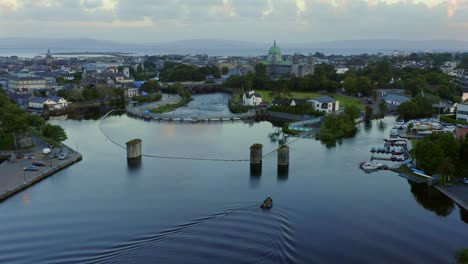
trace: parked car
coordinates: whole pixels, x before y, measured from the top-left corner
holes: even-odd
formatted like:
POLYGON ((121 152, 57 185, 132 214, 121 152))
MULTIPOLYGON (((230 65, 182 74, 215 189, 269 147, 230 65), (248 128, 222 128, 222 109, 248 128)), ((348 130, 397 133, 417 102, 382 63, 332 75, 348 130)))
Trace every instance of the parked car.
POLYGON ((24 154, 20 153, 19 152, 16 156, 16 159, 20 159, 24 157, 24 154))
POLYGON ((47 165, 43 162, 39 161, 34 161, 32 164, 32 165, 42 167, 46 166, 47 165))
POLYGON ((58 159, 61 160, 63 160, 68 158, 68 153, 67 152, 63 152, 59 155, 58 159))
POLYGON ((38 167, 33 165, 34 166, 25 167, 24 170, 27 171, 37 171, 40 169, 38 167))
POLYGON ((34 154, 29 154, 25 157, 28 159, 34 159, 35 158, 34 154))
POLYGON ((462 182, 463 180, 463 183, 468 184, 468 178, 463 178, 462 182))

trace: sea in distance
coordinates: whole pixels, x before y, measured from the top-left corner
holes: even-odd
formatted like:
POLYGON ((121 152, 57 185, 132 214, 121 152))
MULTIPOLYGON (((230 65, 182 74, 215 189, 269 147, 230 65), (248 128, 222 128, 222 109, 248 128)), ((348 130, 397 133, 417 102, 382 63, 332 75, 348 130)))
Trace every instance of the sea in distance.
MULTIPOLYGON (((393 117, 373 121, 369 126, 360 125, 356 137, 342 140, 331 146, 311 138, 285 138, 290 144, 290 165, 288 173, 278 173, 276 152, 264 157, 261 176, 251 175, 249 160, 249 147, 254 143, 263 144, 263 154, 276 149, 282 136, 277 134, 277 128, 268 122, 191 123, 146 121, 122 115, 114 115, 102 120, 65 120, 52 122, 64 127, 70 138, 64 143, 84 154, 82 161, 31 187, 0 204, 0 263, 277 263, 453 263, 455 250, 468 245, 468 214, 435 189, 411 182, 388 170, 367 174, 358 168, 357 163, 370 157, 369 148, 383 143, 395 121, 393 117), (142 139, 144 156, 139 163, 127 162, 126 151, 111 141, 121 144, 135 138, 142 139), (267 195, 273 197, 274 205, 271 210, 262 210, 259 205, 267 195), (164 156, 173 158, 155 158, 150 156, 164 156)), ((193 108, 199 114, 222 111, 217 104, 226 105, 222 94, 198 96, 188 107, 177 110, 185 113, 193 108), (210 101, 212 106, 204 107, 210 101)))

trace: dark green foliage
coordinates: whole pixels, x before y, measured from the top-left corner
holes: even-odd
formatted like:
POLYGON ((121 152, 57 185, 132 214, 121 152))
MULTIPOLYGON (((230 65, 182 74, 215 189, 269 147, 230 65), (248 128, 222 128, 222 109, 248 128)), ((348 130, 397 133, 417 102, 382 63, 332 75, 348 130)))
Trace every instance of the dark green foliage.
POLYGON ((468 53, 464 53, 461 58, 460 62, 457 67, 457 68, 462 69, 468 70, 468 53))
MULTIPOLYGON (((0 149, 12 149, 14 146, 14 135, 19 135, 23 134, 33 128, 37 130, 44 130, 51 125, 46 125, 45 120, 38 116, 36 116, 26 112, 18 107, 18 106, 9 99, 7 95, 4 91, 0 89, 0 109, 2 109, 0 112, 0 149)), ((63 133, 58 133, 59 138, 64 138, 63 136, 65 132, 58 126, 53 126, 58 128, 54 128, 54 131, 56 131, 60 128, 63 133)), ((66 140, 66 134, 65 137, 66 140)))
POLYGON ((165 82, 178 82, 193 81, 197 82, 204 81, 208 75, 212 75, 216 78, 219 78, 221 75, 221 71, 215 66, 210 66, 197 68, 197 67, 190 65, 180 64, 166 63, 164 68, 161 73, 161 79, 165 82))
POLYGON ((154 80, 148 80, 141 86, 141 90, 146 92, 149 93, 153 93, 159 91, 160 91, 161 87, 158 81, 154 80))
POLYGON ((466 170, 467 162, 465 161, 468 151, 468 144, 466 142, 459 142, 454 138, 452 134, 445 133, 441 134, 434 134, 419 141, 416 145, 414 154, 417 161, 417 166, 430 175, 439 173, 445 176, 462 176, 466 170))
POLYGON ((44 127, 43 132, 43 136, 54 140, 58 142, 62 142, 66 140, 67 138, 67 136, 63 128, 57 125, 52 125, 48 124, 44 127))
POLYGON ((229 68, 225 66, 223 66, 221 70, 221 72, 224 76, 225 75, 229 73, 229 68))
POLYGON ((277 80, 272 80, 267 77, 265 72, 266 70, 265 65, 261 64, 256 67, 259 73, 250 73, 244 76, 233 76, 228 79, 224 85, 230 88, 243 88, 245 91, 253 89, 269 90, 273 91, 284 90, 291 91, 314 92, 325 90, 330 93, 335 93, 337 90, 339 81, 341 81, 336 73, 336 71, 332 65, 322 64, 316 66, 314 74, 300 78, 288 76, 277 80))
POLYGON ((142 96, 136 96, 131 98, 131 100, 136 101, 139 103, 146 103, 158 101, 162 98, 161 94, 152 94, 154 95, 142 96))
POLYGON ((97 90, 94 86, 93 88, 85 88, 82 93, 83 96, 85 100, 94 100, 98 99, 99 95, 97 90))
POLYGON ((355 107, 351 106, 352 107, 346 107, 344 112, 337 115, 328 115, 325 120, 321 127, 320 131, 317 135, 317 138, 326 141, 330 140, 334 140, 347 137, 353 137, 357 130, 355 121, 359 116, 359 109, 355 107))
POLYGON ((468 122, 460 120, 455 119, 455 115, 452 115, 448 116, 442 116, 440 117, 440 121, 447 123, 454 124, 454 125, 458 124, 463 125, 468 125, 468 122))
POLYGON ((250 109, 254 109, 256 107, 250 106, 246 106, 239 104, 235 104, 230 102, 228 105, 229 109, 231 113, 247 113, 250 109))
POLYGON ((409 101, 405 102, 401 104, 397 107, 397 111, 400 117, 406 120, 417 118, 428 117, 432 116, 435 112, 434 107, 433 109, 432 104, 436 102, 437 98, 433 96, 428 95, 424 96, 420 95, 409 101))
POLYGON ((275 112, 281 112, 299 115, 324 116, 323 115, 325 114, 323 112, 315 111, 312 106, 313 105, 307 104, 299 104, 295 106, 273 106, 269 107, 269 110, 275 112))
POLYGON ((378 106, 379 108, 380 116, 383 117, 385 116, 387 111, 388 111, 388 107, 386 103, 383 101, 381 101, 378 106))
POLYGON ((461 264, 468 264, 468 248, 461 248, 456 251, 456 254, 457 262, 461 264))

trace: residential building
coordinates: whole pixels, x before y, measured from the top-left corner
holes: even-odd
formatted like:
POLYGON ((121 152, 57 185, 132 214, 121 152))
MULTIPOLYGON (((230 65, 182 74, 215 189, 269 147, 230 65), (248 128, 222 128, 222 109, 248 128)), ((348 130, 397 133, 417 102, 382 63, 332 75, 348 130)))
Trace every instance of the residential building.
POLYGON ((293 100, 292 99, 276 97, 272 100, 272 105, 275 106, 291 106, 293 100))
POLYGON ((34 109, 43 109, 45 104, 47 104, 49 109, 52 110, 58 110, 66 108, 68 105, 68 103, 64 98, 60 97, 51 96, 46 98, 38 97, 33 96, 29 98, 29 102, 28 104, 29 108, 34 109))
POLYGON ((254 91, 255 90, 252 90, 247 93, 244 93, 242 99, 244 105, 255 106, 256 106, 262 103, 262 96, 254 91))
POLYGON ((339 101, 338 101, 333 98, 329 96, 322 96, 311 100, 307 100, 313 105, 314 109, 314 110, 322 112, 331 113, 339 111, 339 101))
POLYGON ((137 86, 133 83, 129 84, 125 84, 124 87, 125 92, 125 96, 129 98, 140 95, 139 94, 139 91, 137 86))
POLYGON ((456 116, 456 119, 462 121, 468 121, 468 104, 458 104, 456 116))

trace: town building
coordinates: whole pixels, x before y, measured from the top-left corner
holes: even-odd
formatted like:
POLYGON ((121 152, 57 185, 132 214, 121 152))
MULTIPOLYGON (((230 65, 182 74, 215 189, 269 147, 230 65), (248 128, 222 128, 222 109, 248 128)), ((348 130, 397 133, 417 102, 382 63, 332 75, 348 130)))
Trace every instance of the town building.
POLYGON ((254 91, 255 90, 252 90, 247 93, 244 93, 242 99, 244 105, 253 106, 257 106, 262 103, 262 96, 254 91))
POLYGON ((33 96, 29 98, 29 102, 28 105, 30 109, 44 109, 44 105, 47 105, 50 110, 60 110, 66 108, 68 105, 68 103, 64 98, 60 97, 51 96, 46 98, 38 97, 33 96))
POLYGON ((46 88, 46 81, 44 78, 38 77, 11 77, 8 82, 8 88, 11 89, 20 89, 25 88, 31 91, 31 90, 44 89, 46 88))
POLYGON ((133 83, 129 84, 125 84, 124 86, 125 96, 129 98, 131 98, 139 95, 139 90, 137 86, 133 83))
POLYGON ((275 41, 273 45, 269 50, 267 60, 262 62, 262 63, 266 65, 267 73, 270 78, 280 78, 284 76, 290 76, 303 77, 307 75, 312 75, 314 72, 314 60, 312 55, 310 53, 306 60, 302 60, 299 54, 295 54, 291 60, 284 60, 281 53, 281 49, 277 46, 275 41))
POLYGON ((410 101, 410 98, 405 96, 394 94, 388 94, 384 96, 384 100, 386 103, 388 105, 396 107, 405 102, 410 101))
POLYGON ((468 104, 458 104, 457 109, 456 115, 456 119, 462 121, 468 121, 468 104))
POLYGON ((322 96, 307 101, 312 104, 315 111, 325 112, 327 113, 331 113, 339 111, 339 101, 338 101, 333 98, 329 96, 322 96))

